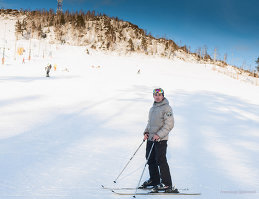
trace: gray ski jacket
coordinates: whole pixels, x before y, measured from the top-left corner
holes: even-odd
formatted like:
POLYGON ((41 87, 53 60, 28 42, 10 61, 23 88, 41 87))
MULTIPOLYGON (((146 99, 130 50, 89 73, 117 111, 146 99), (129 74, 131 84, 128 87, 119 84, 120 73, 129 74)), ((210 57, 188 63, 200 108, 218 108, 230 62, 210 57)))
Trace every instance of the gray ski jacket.
POLYGON ((151 141, 153 138, 154 134, 157 134, 160 138, 160 140, 168 140, 168 136, 170 131, 173 129, 174 125, 174 119, 172 109, 167 99, 165 97, 161 102, 157 103, 158 102, 154 102, 149 112, 149 116, 148 123, 144 132, 144 133, 148 132, 149 134, 149 138, 147 139, 151 141))

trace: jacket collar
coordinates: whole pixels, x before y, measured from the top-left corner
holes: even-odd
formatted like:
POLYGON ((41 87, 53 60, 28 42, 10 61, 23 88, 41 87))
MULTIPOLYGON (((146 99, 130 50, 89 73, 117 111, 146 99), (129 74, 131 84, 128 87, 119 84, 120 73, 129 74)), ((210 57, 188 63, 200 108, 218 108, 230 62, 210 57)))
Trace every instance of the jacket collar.
POLYGON ((160 102, 155 102, 154 101, 153 106, 157 107, 160 106, 167 104, 169 104, 169 101, 165 98, 160 102))

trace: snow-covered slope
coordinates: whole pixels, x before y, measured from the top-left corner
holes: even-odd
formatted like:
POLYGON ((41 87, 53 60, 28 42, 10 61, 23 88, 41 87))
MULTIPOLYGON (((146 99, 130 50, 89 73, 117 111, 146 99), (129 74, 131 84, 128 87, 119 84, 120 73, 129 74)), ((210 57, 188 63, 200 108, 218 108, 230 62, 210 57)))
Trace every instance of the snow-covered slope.
MULTIPOLYGON (((173 107, 175 119, 175 127, 171 133, 168 149, 168 159, 171 169, 173 181, 177 188, 189 188, 189 192, 202 192, 201 198, 224 198, 258 198, 259 174, 257 157, 259 153, 258 139, 259 119, 259 88, 243 82, 244 78, 233 79, 223 74, 232 69, 225 70, 214 65, 206 64, 197 64, 182 61, 188 59, 178 50, 173 60, 135 54, 128 56, 118 56, 118 52, 103 53, 91 50, 88 56, 85 47, 80 47, 61 45, 50 45, 44 40, 16 40, 14 26, 18 18, 1 16, 0 25, 0 48, 1 59, 5 48, 5 64, 0 66, 0 198, 74 198, 119 198, 107 190, 100 189, 100 185, 113 186, 113 182, 142 140, 142 134, 146 124, 148 111, 153 102, 152 95, 153 87, 163 87, 167 98, 173 107), (57 66, 56 72, 52 67, 50 78, 46 78, 44 68, 49 63, 57 66), (17 50, 25 48, 22 55, 17 55, 17 50), (24 58, 26 64, 21 64, 24 58), (28 60, 30 54, 32 59, 28 60)), ((136 187, 145 162, 143 146, 119 180, 117 187, 136 187)), ((146 170, 143 180, 149 178, 146 170)), ((141 195, 139 198, 148 198, 141 195)))
POLYGON ((85 25, 81 27, 77 26, 78 21, 74 19, 81 16, 76 15, 68 17, 68 13, 61 15, 55 15, 53 11, 44 12, 40 11, 29 11, 7 10, 2 9, 0 12, 0 54, 5 58, 1 61, 8 65, 17 59, 21 62, 27 59, 43 57, 51 57, 56 44, 65 43, 68 45, 74 45, 85 46, 86 50, 97 50, 105 52, 111 52, 120 55, 126 55, 145 54, 151 57, 161 57, 171 59, 179 59, 183 61, 207 65, 213 70, 232 78, 241 80, 259 86, 259 79, 254 77, 259 75, 252 73, 227 64, 223 61, 217 60, 212 60, 208 54, 201 54, 201 48, 195 53, 191 53, 186 46, 181 47, 176 45, 174 41, 163 38, 156 38, 146 34, 144 30, 135 25, 128 22, 105 16, 97 16, 93 13, 86 14, 83 20, 85 25), (61 24, 62 15, 64 19, 61 24))
MULTIPOLYGON (((188 197, 180 196, 184 198, 224 199, 251 198, 258 198, 259 174, 258 147, 259 137, 259 88, 214 72, 207 66, 183 62, 177 59, 171 60, 141 56, 119 56, 92 51, 87 55, 83 47, 57 46, 53 51, 53 58, 36 58, 23 64, 18 60, 0 67, 0 198, 71 198, 75 199, 96 198, 121 198, 106 190, 101 189, 100 185, 113 186, 113 182, 142 140, 142 134, 147 121, 148 111, 152 104, 152 89, 156 87, 164 88, 166 97, 174 109, 175 127, 171 133, 168 148, 168 159, 174 183, 178 188, 189 188, 189 192, 202 192, 201 196, 188 197), (46 78, 44 68, 48 62, 57 65, 57 70, 50 73, 51 78, 46 78)), ((145 162, 143 146, 115 186, 122 187, 136 187, 145 162)), ((149 177, 146 169, 143 180, 149 177)), ((143 195, 137 198, 148 198, 143 195)))

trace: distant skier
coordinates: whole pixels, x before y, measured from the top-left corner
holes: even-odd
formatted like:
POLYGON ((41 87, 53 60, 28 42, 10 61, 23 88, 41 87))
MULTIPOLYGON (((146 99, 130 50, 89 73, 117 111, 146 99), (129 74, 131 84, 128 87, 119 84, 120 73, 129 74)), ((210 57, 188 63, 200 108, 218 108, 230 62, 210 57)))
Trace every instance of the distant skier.
POLYGON ((45 67, 46 73, 46 77, 49 77, 50 69, 51 71, 52 65, 51 64, 47 64, 49 65, 45 67))
POLYGON ((147 140, 146 151, 146 159, 150 151, 153 143, 154 145, 152 150, 148 161, 149 169, 150 179, 146 181, 142 184, 140 188, 145 188, 149 186, 153 186, 152 192, 156 193, 159 191, 178 193, 180 192, 172 186, 172 182, 171 178, 170 171, 166 156, 167 144, 169 133, 174 127, 174 119, 172 109, 168 101, 164 96, 164 90, 160 88, 153 90, 153 94, 154 102, 149 112, 149 116, 148 123, 144 132, 144 140, 147 140), (159 181, 161 177, 161 182, 159 181))
POLYGON ((55 72, 57 68, 57 64, 54 64, 54 70, 55 72))

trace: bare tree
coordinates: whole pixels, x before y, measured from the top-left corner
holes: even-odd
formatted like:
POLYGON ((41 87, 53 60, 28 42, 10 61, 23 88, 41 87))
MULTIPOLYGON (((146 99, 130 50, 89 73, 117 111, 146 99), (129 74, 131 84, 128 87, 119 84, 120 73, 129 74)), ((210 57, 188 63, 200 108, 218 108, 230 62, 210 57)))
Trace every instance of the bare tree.
POLYGON ((208 54, 207 53, 207 49, 208 49, 206 45, 204 45, 202 49, 202 58, 205 59, 206 59, 208 54))
POLYGON ((226 52, 224 55, 224 62, 227 63, 227 58, 228 56, 226 52))
POLYGON ((256 68, 259 73, 259 56, 256 61, 257 65, 257 67, 256 68))
POLYGON ((214 48, 214 60, 213 58, 214 62, 216 62, 217 58, 217 48, 214 48))

